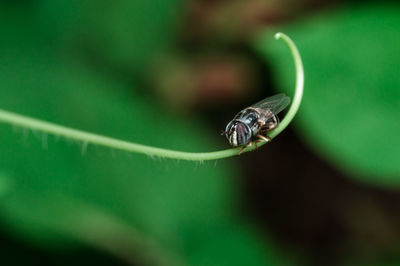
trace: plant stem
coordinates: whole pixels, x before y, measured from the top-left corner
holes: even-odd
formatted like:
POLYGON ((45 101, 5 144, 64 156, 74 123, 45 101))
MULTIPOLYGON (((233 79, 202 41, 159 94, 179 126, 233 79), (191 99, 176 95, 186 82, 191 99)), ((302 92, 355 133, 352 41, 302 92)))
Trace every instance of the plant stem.
POLYGON ((277 128, 268 135, 272 138, 276 137, 279 134, 288 126, 293 119, 297 112, 300 106, 302 99, 304 87, 304 71, 302 62, 301 57, 293 41, 286 35, 282 33, 275 34, 275 38, 278 39, 282 38, 286 43, 288 45, 293 57, 295 66, 296 74, 296 80, 295 91, 291 106, 286 115, 277 128))
MULTIPOLYGON (((196 161, 213 160, 236 156, 241 148, 239 147, 219 151, 198 153, 177 151, 138 144, 95 134, 75 129, 70 128, 10 112, 0 109, 0 122, 7 123, 14 125, 64 137, 88 143, 100 145, 121 150, 166 158, 196 161)), ((296 71, 296 82, 295 93, 289 110, 284 118, 276 129, 268 133, 269 138, 274 138, 286 128, 293 119, 299 108, 302 98, 303 93, 304 77, 303 67, 300 55, 293 41, 286 35, 278 32, 275 36, 276 39, 282 39, 288 46, 294 59, 296 71)), ((255 149, 255 144, 243 150, 244 153, 255 149)), ((258 143, 259 148, 267 142, 258 143)))

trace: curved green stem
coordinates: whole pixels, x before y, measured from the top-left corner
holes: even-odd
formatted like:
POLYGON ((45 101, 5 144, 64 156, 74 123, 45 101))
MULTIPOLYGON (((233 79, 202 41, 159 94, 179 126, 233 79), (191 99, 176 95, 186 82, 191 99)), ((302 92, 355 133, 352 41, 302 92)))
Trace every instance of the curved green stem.
MULTIPOLYGON (((0 122, 7 123, 22 127, 40 131, 88 143, 100 145, 116 149, 139 153, 151 156, 157 156, 166 158, 197 161, 221 159, 237 155, 241 147, 212 152, 197 153, 177 151, 142 145, 95 134, 62 126, 17 114, 0 109, 0 122)), ((289 47, 294 59, 297 79, 295 93, 292 103, 288 112, 277 128, 268 134, 269 137, 274 138, 286 128, 292 120, 297 112, 301 102, 303 92, 304 74, 301 58, 299 53, 294 43, 289 37, 282 33, 277 33, 275 36, 276 40, 282 38, 289 47)), ((254 145, 247 148, 242 152, 247 152, 255 149, 254 145)), ((263 146, 266 142, 258 144, 258 146, 263 146)))
POLYGON ((295 93, 292 102, 291 106, 286 115, 277 128, 268 135, 273 138, 282 132, 290 123, 293 119, 297 112, 300 106, 302 99, 304 87, 304 71, 302 62, 301 57, 293 41, 286 35, 282 33, 275 34, 275 38, 278 39, 282 38, 290 48, 294 61, 296 72, 296 78, 295 93))

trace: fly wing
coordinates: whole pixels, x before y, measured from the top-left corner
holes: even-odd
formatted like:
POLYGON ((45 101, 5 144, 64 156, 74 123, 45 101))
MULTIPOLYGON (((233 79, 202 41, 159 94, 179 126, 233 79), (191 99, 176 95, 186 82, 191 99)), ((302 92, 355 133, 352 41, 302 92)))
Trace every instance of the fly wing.
POLYGON ((264 109, 268 109, 270 110, 276 115, 286 108, 289 104, 290 102, 290 98, 284 94, 282 93, 267 98, 251 106, 251 107, 256 108, 264 109))

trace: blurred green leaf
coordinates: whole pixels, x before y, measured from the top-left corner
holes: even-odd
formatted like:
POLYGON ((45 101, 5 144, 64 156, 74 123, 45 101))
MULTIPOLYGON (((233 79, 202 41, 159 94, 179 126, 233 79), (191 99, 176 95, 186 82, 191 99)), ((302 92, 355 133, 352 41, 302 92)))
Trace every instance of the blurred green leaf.
POLYGON ((98 57, 105 59, 113 64, 128 70, 139 72, 155 59, 154 57, 161 54, 164 50, 169 48, 175 40, 178 20, 181 9, 181 0, 159 0, 155 1, 125 0, 119 0, 113 1, 101 0, 94 3, 96 3, 90 11, 87 21, 82 27, 81 31, 86 40, 90 43, 91 49, 95 52, 98 57))
POLYGON ((12 189, 13 189, 13 183, 12 179, 7 173, 1 172, 0 173, 0 197, 6 194, 12 189))
POLYGON ((12 1, 0 2, 0 14, 1 20, 0 29, 0 33, 3 37, 0 45, 1 57, 14 51, 14 55, 18 55, 18 51, 28 51, 32 54, 44 53, 48 54, 56 52, 60 45, 64 45, 63 41, 67 40, 71 35, 75 34, 84 22, 84 16, 87 6, 76 0, 69 1, 65 0, 55 1, 45 0, 39 1, 12 1))
MULTIPOLYGON (((399 118, 400 114, 400 36, 397 31, 400 27, 399 5, 368 5, 349 7, 343 10, 324 14, 307 21, 290 26, 284 31, 290 35, 298 46, 305 65, 305 89, 304 100, 297 121, 297 126, 302 137, 306 141, 320 154, 345 171, 360 180, 377 184, 400 184, 400 141, 398 137, 400 130, 399 118)), ((284 88, 292 88, 294 83, 292 60, 287 55, 287 51, 278 44, 271 43, 269 32, 256 41, 257 48, 268 55, 278 76, 279 84, 284 88)))
MULTIPOLYGON (((225 219, 232 211, 232 183, 228 180, 235 175, 226 163, 220 163, 217 169, 212 163, 202 166, 187 162, 163 161, 89 145, 82 143, 74 143, 38 132, 31 132, 17 127, 14 131, 7 125, 1 125, 1 167, 4 172, 11 173, 15 180, 15 188, 2 203, 2 210, 7 212, 7 219, 12 219, 14 226, 18 226, 14 219, 19 220, 22 227, 41 238, 46 238, 47 230, 33 230, 24 221, 36 222, 39 227, 58 227, 63 228, 62 232, 69 232, 64 228, 75 227, 74 222, 63 224, 69 220, 65 215, 74 216, 74 208, 64 208, 69 198, 89 203, 119 216, 142 231, 151 234, 169 245, 178 239, 180 225, 193 221, 201 221, 214 223, 225 219), (58 212, 54 213, 54 204, 60 206, 58 212)), ((0 75, 1 96, 0 105, 7 109, 17 111, 28 115, 111 136, 153 145, 189 150, 212 150, 214 146, 209 135, 198 122, 186 122, 181 118, 170 116, 163 110, 145 103, 152 101, 128 94, 118 95, 111 89, 121 87, 117 84, 92 75, 77 67, 70 68, 37 58, 26 58, 31 66, 23 68, 23 62, 9 63, 7 68, 0 75)))
MULTIPOLYGON (((194 263, 190 265, 230 265, 234 266, 247 265, 292 265, 295 260, 292 253, 288 250, 285 252, 280 250, 271 243, 268 243, 248 225, 244 224, 225 224, 223 225, 215 225, 209 228, 199 225, 196 234, 189 234, 190 238, 197 240, 190 245, 187 245, 191 248, 187 252, 194 263)), ((300 266, 300 259, 296 262, 300 266)))
MULTIPOLYGON (((218 261, 220 265, 231 265, 232 260, 239 264, 265 265, 266 261, 280 260, 280 255, 275 250, 260 243, 250 225, 243 224, 235 212, 237 198, 235 184, 237 170, 229 160, 204 164, 152 158, 73 141, 33 131, 0 124, 0 219, 2 226, 22 240, 49 248, 60 247, 76 247, 80 243, 86 243, 108 251, 129 261, 138 262, 160 262, 164 265, 176 265, 181 262, 191 265, 203 265, 207 262, 218 261)), ((158 106, 152 99, 141 96, 123 82, 104 77, 86 67, 61 61, 54 52, 58 47, 41 41, 46 34, 31 35, 25 43, 19 38, 30 31, 16 20, 3 27, 2 31, 10 36, 0 55, 0 107, 4 109, 68 126, 130 141, 162 147, 192 151, 202 151, 215 150, 217 134, 211 134, 200 120, 195 117, 179 117, 158 106), (17 30, 14 36, 12 28, 17 30)), ((59 30, 64 31, 64 22, 60 21, 59 30)), ((137 53, 136 48, 132 48, 132 53, 137 53)), ((43 29, 38 22, 37 29, 43 29)))

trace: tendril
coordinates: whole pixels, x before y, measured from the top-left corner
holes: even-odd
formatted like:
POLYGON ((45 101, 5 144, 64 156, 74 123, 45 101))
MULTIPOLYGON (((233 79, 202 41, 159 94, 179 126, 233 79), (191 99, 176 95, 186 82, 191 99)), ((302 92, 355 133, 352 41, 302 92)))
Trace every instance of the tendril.
MULTIPOLYGON (((149 156, 156 156, 164 158, 197 161, 213 160, 236 156, 242 148, 240 147, 211 152, 201 152, 199 153, 179 151, 148 146, 91 133, 36 119, 3 110, 0 109, 0 122, 10 124, 21 127, 40 131, 46 133, 64 137, 70 139, 81 141, 86 144, 92 144, 104 146, 125 151, 143 154, 149 156)), ((304 73, 303 66, 300 55, 293 41, 286 35, 278 32, 275 36, 276 39, 282 39, 288 46, 293 57, 296 71, 296 83, 294 95, 291 106, 283 119, 277 128, 267 134, 268 137, 272 139, 282 132, 292 121, 298 110, 302 99, 304 83, 304 73)), ((242 150, 242 154, 257 148, 254 144, 242 150)), ((258 148, 268 142, 264 141, 257 144, 258 148)))

